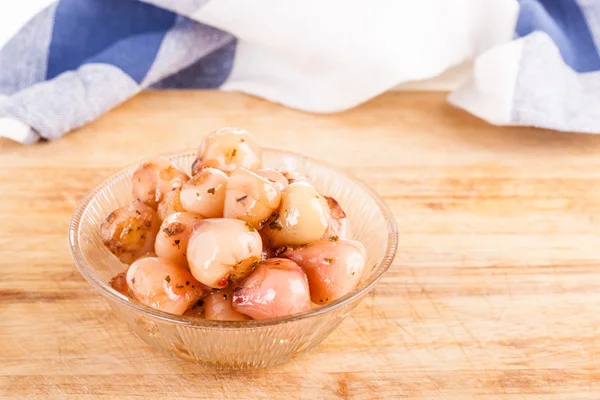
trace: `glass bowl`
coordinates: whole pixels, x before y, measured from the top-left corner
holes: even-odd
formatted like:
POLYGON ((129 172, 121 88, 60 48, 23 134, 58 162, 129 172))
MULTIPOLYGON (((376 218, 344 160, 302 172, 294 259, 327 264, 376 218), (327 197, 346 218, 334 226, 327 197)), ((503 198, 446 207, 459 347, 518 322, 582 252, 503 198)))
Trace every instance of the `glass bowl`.
MULTIPOLYGON (((131 194, 132 174, 138 164, 130 166, 116 173, 91 191, 77 206, 69 227, 69 242, 71 254, 79 271, 108 301, 117 314, 137 335, 151 346, 177 359, 198 363, 215 368, 229 368, 234 369, 263 367, 281 363, 316 346, 334 330, 377 282, 389 267, 397 250, 397 229, 395 221, 389 209, 373 190, 346 173, 325 163, 295 153, 264 148, 264 166, 300 172, 308 176, 319 191, 338 200, 348 216, 352 238, 361 241, 367 249, 367 264, 359 285, 355 290, 332 302, 299 314, 270 320, 225 322, 173 315, 156 310, 131 300, 113 289, 108 283, 113 276, 126 268, 102 243, 99 233, 100 224, 113 209, 130 204, 133 199, 131 194)), ((182 169, 189 172, 196 155, 194 151, 165 156, 182 169)))

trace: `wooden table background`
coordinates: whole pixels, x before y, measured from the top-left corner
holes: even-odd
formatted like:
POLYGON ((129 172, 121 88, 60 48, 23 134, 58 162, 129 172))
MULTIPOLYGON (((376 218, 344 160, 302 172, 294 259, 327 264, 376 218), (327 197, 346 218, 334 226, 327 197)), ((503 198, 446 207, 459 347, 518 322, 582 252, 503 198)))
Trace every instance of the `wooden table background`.
POLYGON ((600 398, 600 348, 598 344, 600 313, 600 137, 523 128, 495 128, 446 104, 442 93, 389 93, 347 112, 326 116, 306 114, 245 95, 229 93, 188 91, 144 93, 60 141, 25 147, 0 139, 0 396, 7 398, 155 398, 159 397, 260 398, 570 399, 600 398), (135 337, 77 271, 67 249, 67 225, 77 201, 108 174, 134 161, 159 153, 195 147, 205 134, 223 125, 236 125, 251 130, 262 144, 297 151, 341 165, 372 186, 390 205, 398 221, 401 241, 395 263, 373 292, 329 338, 311 352, 278 367, 239 372, 215 371, 173 360, 158 353, 135 337))

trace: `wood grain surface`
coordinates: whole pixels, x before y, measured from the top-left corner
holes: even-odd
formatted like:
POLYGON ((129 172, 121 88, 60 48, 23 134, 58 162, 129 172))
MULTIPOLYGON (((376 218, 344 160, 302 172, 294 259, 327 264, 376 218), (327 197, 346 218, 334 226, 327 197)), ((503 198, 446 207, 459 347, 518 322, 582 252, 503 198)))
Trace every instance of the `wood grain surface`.
POLYGON ((196 398, 519 399, 600 399, 600 234, 600 137, 523 128, 495 128, 446 104, 442 93, 390 93, 352 110, 332 115, 309 115, 242 94, 194 91, 144 93, 61 140, 27 147, 0 140, 0 396, 7 398, 196 398), (400 233, 400 250, 390 271, 342 325, 310 353, 269 369, 227 373, 176 361, 154 351, 132 334, 77 271, 67 249, 67 224, 78 200, 111 172, 148 156, 197 146, 204 135, 222 125, 237 125, 252 131, 261 143, 318 157, 345 168, 372 186, 389 203, 397 219, 400 233))

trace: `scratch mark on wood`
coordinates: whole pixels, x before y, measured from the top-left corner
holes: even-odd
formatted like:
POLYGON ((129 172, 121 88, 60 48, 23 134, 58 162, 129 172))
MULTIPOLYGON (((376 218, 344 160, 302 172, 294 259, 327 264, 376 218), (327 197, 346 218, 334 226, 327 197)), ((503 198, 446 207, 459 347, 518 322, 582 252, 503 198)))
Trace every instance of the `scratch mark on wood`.
POLYGON ((436 392, 439 396, 443 396, 439 389, 437 382, 425 371, 425 374, 430 381, 433 385, 434 388, 436 392))
POLYGON ((349 398, 347 380, 346 382, 345 374, 343 375, 337 379, 337 387, 336 394, 343 399, 346 400, 349 398))
POLYGON ((455 334, 453 330, 448 323, 429 294, 423 286, 422 291, 428 299, 441 320, 447 328, 449 332, 452 336, 455 342, 461 351, 464 355, 467 362, 475 369, 475 365, 470 358, 467 353, 462 344, 458 339, 455 334))
POLYGON ((406 329, 404 327, 401 323, 396 321, 394 325, 401 330, 407 334, 412 340, 416 342, 418 341, 416 337, 413 335, 406 329))

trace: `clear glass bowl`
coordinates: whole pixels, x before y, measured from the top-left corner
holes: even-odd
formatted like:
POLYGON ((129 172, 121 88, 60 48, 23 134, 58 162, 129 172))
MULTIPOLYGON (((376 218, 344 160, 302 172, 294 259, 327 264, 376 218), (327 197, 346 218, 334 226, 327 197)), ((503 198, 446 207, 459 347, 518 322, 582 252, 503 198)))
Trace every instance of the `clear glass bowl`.
MULTIPOLYGON (((74 262, 81 273, 108 301, 119 317, 126 322, 137 335, 151 346, 177 359, 190 361, 215 368, 230 368, 234 369, 264 367, 281 363, 314 347, 332 332, 378 281, 391 264, 397 248, 397 227, 391 212, 381 199, 367 186, 346 173, 327 164, 295 153, 269 149, 264 150, 264 166, 296 171, 308 176, 319 191, 337 199, 347 214, 353 239, 361 241, 368 251, 368 262, 359 285, 354 291, 326 305, 293 316, 261 321, 224 322, 172 315, 140 304, 115 291, 108 283, 113 276, 123 271, 125 267, 103 246, 99 233, 100 224, 111 211, 132 202, 131 187, 132 175, 137 165, 130 166, 112 176, 89 193, 76 208, 69 227, 69 245, 74 262)), ((166 156, 185 171, 189 171, 196 154, 188 152, 166 156)))

